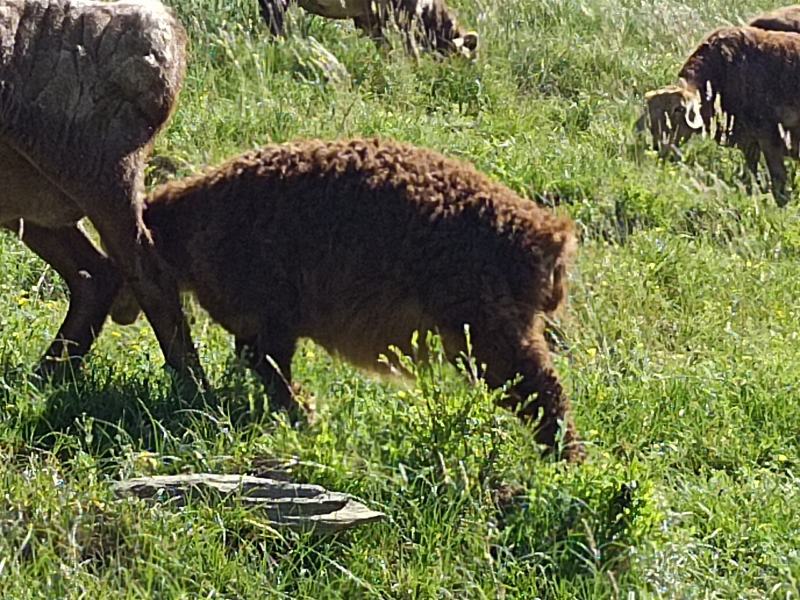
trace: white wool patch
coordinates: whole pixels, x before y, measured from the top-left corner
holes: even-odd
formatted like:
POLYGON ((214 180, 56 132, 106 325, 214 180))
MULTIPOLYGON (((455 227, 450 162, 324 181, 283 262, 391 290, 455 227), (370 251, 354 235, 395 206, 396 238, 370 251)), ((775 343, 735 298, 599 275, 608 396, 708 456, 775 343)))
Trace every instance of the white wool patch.
POLYGON ((791 151, 792 147, 792 139, 791 132, 787 130, 780 121, 777 125, 779 135, 783 142, 787 151, 791 151))
POLYGON ((416 16, 421 16, 422 12, 427 9, 432 9, 434 4, 434 0, 418 0, 416 5, 415 12, 416 16))
POLYGON ((109 8, 133 6, 147 8, 151 10, 156 10, 161 12, 165 12, 165 7, 160 0, 121 0, 114 2, 110 2, 102 0, 72 0, 71 4, 78 7, 88 7, 101 6, 109 8))

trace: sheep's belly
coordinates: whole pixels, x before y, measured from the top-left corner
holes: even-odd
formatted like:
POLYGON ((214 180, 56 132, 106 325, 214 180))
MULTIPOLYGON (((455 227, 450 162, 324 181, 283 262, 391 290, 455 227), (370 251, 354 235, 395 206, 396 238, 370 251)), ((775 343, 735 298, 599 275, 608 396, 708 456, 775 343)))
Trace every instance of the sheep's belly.
POLYGON ((786 129, 792 128, 793 129, 800 127, 800 111, 795 106, 787 105, 781 105, 775 109, 780 119, 781 125, 786 129))
POLYGON ((0 224, 4 224, 21 218, 45 227, 56 227, 70 225, 78 221, 83 215, 81 209, 68 197, 43 176, 41 172, 8 145, 0 143, 0 224))
POLYGON ((363 0, 299 0, 299 5, 309 12, 333 19, 344 19, 368 15, 370 2, 363 0))

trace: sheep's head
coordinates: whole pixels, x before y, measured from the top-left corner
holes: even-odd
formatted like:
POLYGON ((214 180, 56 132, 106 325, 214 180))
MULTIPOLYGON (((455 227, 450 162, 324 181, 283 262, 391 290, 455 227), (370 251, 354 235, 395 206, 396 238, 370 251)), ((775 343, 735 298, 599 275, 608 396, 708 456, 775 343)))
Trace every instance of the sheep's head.
POLYGON ((419 0, 417 7, 417 16, 428 39, 429 45, 436 51, 442 55, 448 55, 455 54, 471 60, 476 59, 479 45, 479 34, 475 31, 465 29, 457 20, 455 16, 445 4, 443 0, 419 0))
POLYGON ((700 113, 700 94, 695 90, 688 89, 686 85, 671 85, 645 94, 646 108, 645 118, 648 123, 653 142, 653 148, 663 157, 674 150, 677 146, 693 135, 703 131, 703 123, 700 113))
POLYGON ((459 35, 452 40, 452 46, 456 53, 470 60, 474 60, 477 56, 477 52, 479 43, 479 34, 474 31, 468 31, 459 35))

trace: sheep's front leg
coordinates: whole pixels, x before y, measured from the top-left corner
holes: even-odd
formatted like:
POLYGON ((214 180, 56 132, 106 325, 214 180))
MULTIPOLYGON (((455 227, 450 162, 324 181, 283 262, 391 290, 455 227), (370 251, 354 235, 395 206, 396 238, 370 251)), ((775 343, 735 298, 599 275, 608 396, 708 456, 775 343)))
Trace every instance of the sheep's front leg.
POLYGON ((385 43, 382 26, 379 16, 372 14, 374 15, 364 15, 353 18, 354 25, 375 42, 379 44, 385 43))
MULTIPOLYGON (((34 252, 57 271, 67 284, 70 294, 68 311, 55 339, 40 362, 37 372, 45 376, 61 376, 78 367, 83 357, 100 331, 121 283, 121 278, 109 259, 96 249, 78 225, 56 228, 44 228, 25 221, 22 230, 22 241, 34 252)), ((13 231, 17 229, 14 225, 6 223, 5 227, 13 231)))
POLYGON ((271 33, 276 36, 282 36, 284 33, 284 23, 285 13, 289 5, 289 0, 259 0, 260 10, 261 14, 271 33))
POLYGON ((759 144, 765 157, 772 185, 772 193, 776 200, 777 206, 785 206, 788 202, 790 198, 786 190, 787 175, 783 159, 786 149, 783 141, 776 131, 768 137, 764 137, 759 140, 759 144))
POLYGON ((759 162, 761 151, 757 142, 748 142, 742 146, 742 151, 744 155, 746 170, 743 176, 746 181, 746 189, 748 193, 752 193, 753 189, 752 184, 754 180, 757 188, 760 188, 760 182, 758 172, 759 162))
POLYGON ((485 378, 488 385, 496 388, 521 375, 521 379, 509 392, 509 396, 499 404, 515 413, 523 420, 536 426, 535 440, 551 449, 555 449, 558 431, 563 428, 563 458, 571 462, 581 462, 585 455, 583 447, 579 440, 572 418, 569 401, 551 363, 547 342, 543 334, 544 326, 540 318, 533 331, 517 343, 510 341, 510 336, 494 335, 474 338, 475 353, 479 363, 485 363, 487 367, 485 378))
POLYGON ((271 326, 264 329, 264 333, 252 338, 236 338, 235 345, 237 355, 242 356, 250 368, 261 378, 269 397, 269 405, 271 410, 282 410, 292 413, 299 407, 292 388, 291 361, 295 350, 297 338, 281 326, 271 326))
POLYGON ((513 369, 514 373, 519 373, 523 379, 511 390, 505 406, 518 414, 524 421, 533 422, 538 419, 536 426, 536 440, 552 449, 556 447, 557 432, 563 428, 563 449, 561 457, 570 462, 582 462, 585 455, 583 447, 579 440, 572 418, 570 404, 557 375, 551 365, 545 340, 541 339, 531 346, 523 347, 513 369))

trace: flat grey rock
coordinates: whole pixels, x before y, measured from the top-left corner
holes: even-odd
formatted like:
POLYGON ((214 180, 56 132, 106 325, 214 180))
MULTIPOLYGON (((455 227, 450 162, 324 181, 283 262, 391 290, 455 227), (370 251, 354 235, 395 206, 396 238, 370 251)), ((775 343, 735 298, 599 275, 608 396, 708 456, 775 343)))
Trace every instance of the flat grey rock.
POLYGON ((261 477, 204 473, 144 477, 125 480, 115 484, 115 493, 121 497, 130 496, 182 505, 190 498, 214 504, 237 503, 265 512, 273 525, 305 530, 310 529, 318 533, 333 533, 380 520, 386 515, 371 509, 347 494, 329 491, 319 485, 301 484, 261 477))

